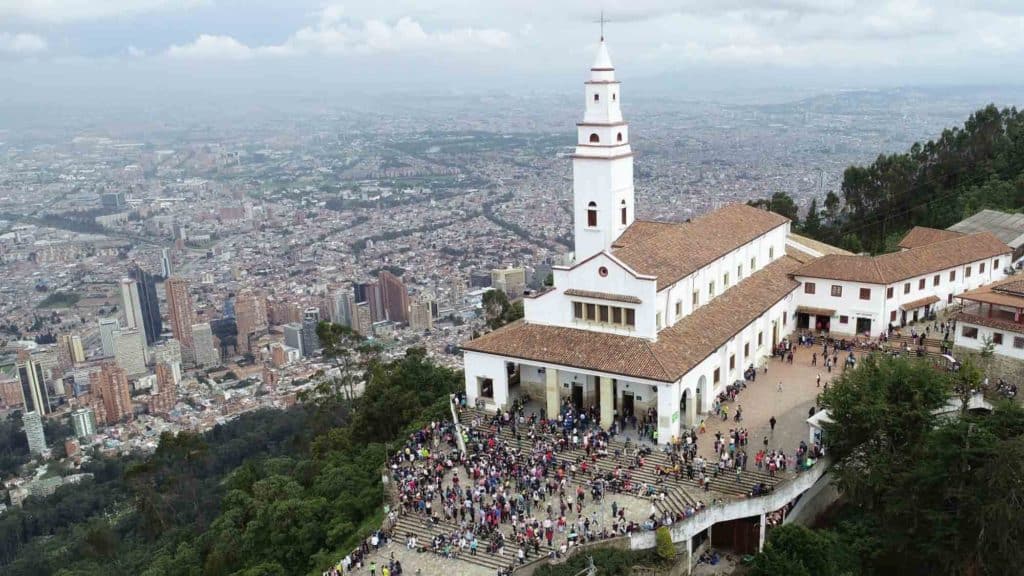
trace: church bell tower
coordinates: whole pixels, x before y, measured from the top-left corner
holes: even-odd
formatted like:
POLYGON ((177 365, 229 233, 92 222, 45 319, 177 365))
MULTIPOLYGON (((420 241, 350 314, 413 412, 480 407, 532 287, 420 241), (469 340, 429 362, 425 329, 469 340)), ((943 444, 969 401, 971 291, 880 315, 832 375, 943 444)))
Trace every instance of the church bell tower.
POLYGON ((575 260, 580 261, 608 248, 634 220, 633 157, 629 142, 628 126, 623 119, 620 106, 621 97, 620 84, 615 78, 615 71, 602 36, 589 78, 585 83, 585 108, 583 121, 577 124, 578 138, 573 158, 574 224, 575 260))

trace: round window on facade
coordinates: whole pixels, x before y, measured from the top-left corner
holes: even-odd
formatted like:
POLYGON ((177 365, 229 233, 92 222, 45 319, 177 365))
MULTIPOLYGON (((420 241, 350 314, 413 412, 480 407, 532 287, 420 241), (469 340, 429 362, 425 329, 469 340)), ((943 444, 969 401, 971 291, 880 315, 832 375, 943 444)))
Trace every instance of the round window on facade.
POLYGON ((606 277, 608 274, 608 269, 603 266, 598 269, 598 274, 602 277, 606 277))

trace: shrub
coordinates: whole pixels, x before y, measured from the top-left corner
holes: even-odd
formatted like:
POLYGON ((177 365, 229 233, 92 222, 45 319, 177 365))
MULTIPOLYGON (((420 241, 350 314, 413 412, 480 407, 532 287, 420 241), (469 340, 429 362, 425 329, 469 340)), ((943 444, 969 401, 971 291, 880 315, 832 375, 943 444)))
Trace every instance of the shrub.
POLYGON ((659 557, 666 560, 673 560, 676 555, 676 551, 671 536, 669 528, 665 526, 660 526, 656 532, 656 552, 659 557))

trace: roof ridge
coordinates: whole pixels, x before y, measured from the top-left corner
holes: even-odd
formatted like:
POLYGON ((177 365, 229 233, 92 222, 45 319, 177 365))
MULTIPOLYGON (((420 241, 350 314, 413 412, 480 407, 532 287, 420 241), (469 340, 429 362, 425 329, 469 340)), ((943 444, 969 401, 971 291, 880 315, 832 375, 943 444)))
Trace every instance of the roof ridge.
POLYGON ((652 357, 657 365, 661 370, 663 375, 667 381, 672 378, 670 373, 655 351, 652 349, 650 341, 645 340, 643 344, 644 348, 648 354, 652 357))

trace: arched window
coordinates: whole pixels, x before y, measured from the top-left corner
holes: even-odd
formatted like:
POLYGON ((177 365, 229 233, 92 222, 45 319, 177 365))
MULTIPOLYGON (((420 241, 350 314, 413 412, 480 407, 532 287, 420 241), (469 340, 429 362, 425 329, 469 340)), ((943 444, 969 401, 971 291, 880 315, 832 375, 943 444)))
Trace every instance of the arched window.
POLYGON ((592 133, 589 138, 589 142, 592 143, 599 143, 599 138, 598 134, 594 133, 592 133))
POLYGON ((593 100, 594 102, 598 102, 599 100, 599 94, 595 93, 593 96, 593 100))
POLYGON ((587 215, 587 219, 588 227, 597 227, 597 207, 596 203, 592 201, 588 204, 587 215))
POLYGON ((623 140, 623 136, 621 132, 620 131, 617 135, 617 142, 622 142, 623 140))
POLYGON ((626 226, 627 222, 627 208, 625 200, 621 200, 621 207, 620 211, 621 217, 621 224, 626 226))

